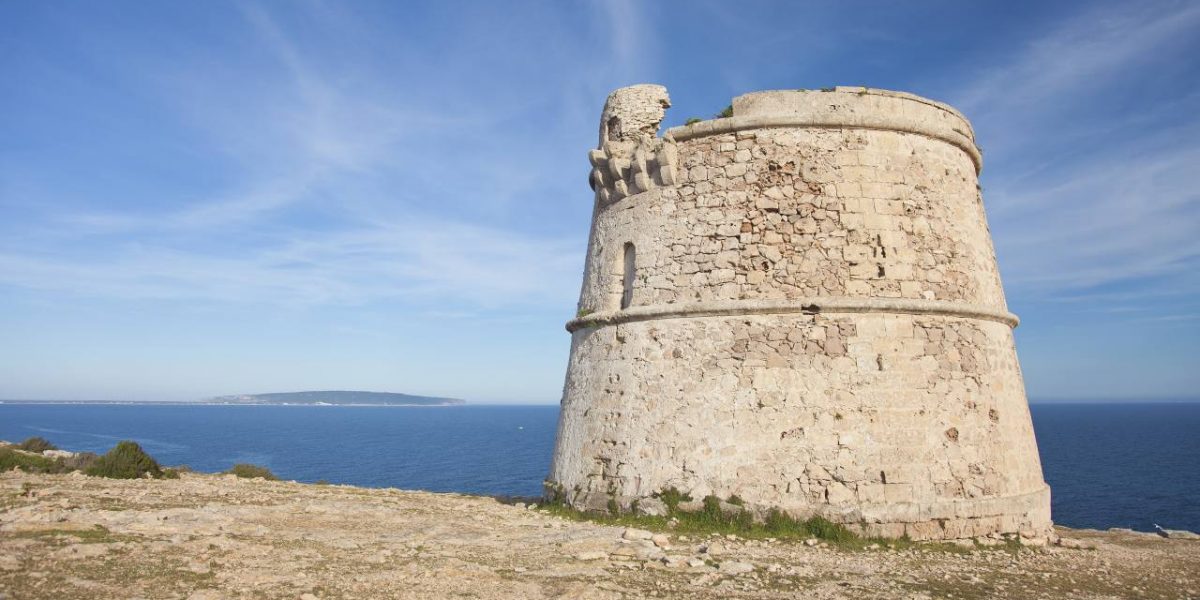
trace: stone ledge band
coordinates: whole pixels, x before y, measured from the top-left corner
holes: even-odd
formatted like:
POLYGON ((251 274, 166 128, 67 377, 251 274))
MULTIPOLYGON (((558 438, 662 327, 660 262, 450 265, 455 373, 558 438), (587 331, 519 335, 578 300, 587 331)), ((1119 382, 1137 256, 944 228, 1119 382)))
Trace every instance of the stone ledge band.
POLYGON ((864 114, 856 115, 841 114, 837 115, 814 114, 810 115, 756 115, 715 119, 668 129, 663 138, 678 141, 751 129, 776 128, 794 128, 867 129, 915 134, 946 142, 964 151, 971 158, 977 174, 982 170, 982 155, 972 140, 966 135, 954 129, 943 130, 925 125, 914 119, 906 119, 901 117, 864 114))
POLYGON ((568 333, 581 329, 638 321, 684 318, 730 316, 841 313, 877 313, 950 316, 999 322, 1014 328, 1020 323, 1018 317, 1011 312, 979 305, 946 301, 910 299, 881 299, 834 297, 815 297, 789 300, 744 300, 686 303, 633 307, 622 310, 595 312, 570 321, 565 325, 568 333))

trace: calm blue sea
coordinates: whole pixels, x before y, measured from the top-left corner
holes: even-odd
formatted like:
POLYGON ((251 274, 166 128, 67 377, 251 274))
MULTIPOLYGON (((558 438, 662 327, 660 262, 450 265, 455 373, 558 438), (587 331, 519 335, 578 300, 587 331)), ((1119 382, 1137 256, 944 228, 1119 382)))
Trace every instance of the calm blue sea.
MULTIPOLYGON (((136 440, 165 465, 186 464, 199 471, 222 471, 237 462, 261 463, 285 479, 497 495, 538 495, 547 472, 554 441, 558 411, 556 406, 362 407, 106 405, 50 405, 0 404, 0 439, 16 441, 39 434, 65 449, 102 453, 122 438, 136 440)), ((1071 527, 1152 529, 1155 522, 1165 527, 1200 531, 1200 403, 1168 404, 1040 404, 1032 407, 1045 475, 1053 490, 1054 521, 1071 527)))

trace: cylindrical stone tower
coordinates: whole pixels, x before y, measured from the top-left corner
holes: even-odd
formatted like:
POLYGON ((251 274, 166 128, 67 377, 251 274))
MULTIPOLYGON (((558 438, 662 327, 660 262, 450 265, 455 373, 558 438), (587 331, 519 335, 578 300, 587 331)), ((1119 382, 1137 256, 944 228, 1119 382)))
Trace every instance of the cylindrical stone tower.
POLYGON ((861 528, 868 535, 925 539, 962 538, 998 532, 1046 533, 1050 526, 1049 489, 1043 477, 1012 335, 1017 318, 1007 311, 977 179, 982 160, 967 119, 949 106, 908 94, 861 88, 757 92, 735 98, 731 116, 674 128, 656 138, 669 99, 663 87, 639 84, 610 94, 602 115, 600 147, 590 153, 595 206, 577 319, 567 325, 573 339, 549 488, 578 508, 625 507, 670 487, 701 497, 738 495, 752 509, 780 508, 798 517, 817 515, 861 528))

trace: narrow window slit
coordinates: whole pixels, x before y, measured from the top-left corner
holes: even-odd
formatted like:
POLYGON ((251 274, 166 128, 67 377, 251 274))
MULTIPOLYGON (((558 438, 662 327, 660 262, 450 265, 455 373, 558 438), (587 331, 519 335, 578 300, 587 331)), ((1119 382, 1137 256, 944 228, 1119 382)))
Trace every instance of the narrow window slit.
POLYGON ((623 289, 620 307, 623 311, 631 305, 632 299, 634 279, 636 272, 636 254, 634 245, 631 243, 624 244, 623 261, 623 289))

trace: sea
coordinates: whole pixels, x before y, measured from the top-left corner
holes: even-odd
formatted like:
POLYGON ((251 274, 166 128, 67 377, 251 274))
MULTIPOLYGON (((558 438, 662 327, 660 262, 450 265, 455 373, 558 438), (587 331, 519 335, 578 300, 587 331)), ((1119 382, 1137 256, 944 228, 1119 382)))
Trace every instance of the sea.
MULTIPOLYGON (((432 407, 120 404, 32 404, 4 403, 0 405, 0 439, 14 442, 38 435, 67 450, 102 453, 121 440, 135 440, 164 465, 186 465, 197 471, 219 472, 239 462, 266 466, 283 479, 498 496, 538 496, 548 470, 555 437, 558 407, 477 405, 432 407)), ((1166 528, 1200 531, 1200 403, 1032 404, 1031 409, 1045 477, 1051 487, 1053 521, 1069 527, 1102 529, 1120 527, 1152 532, 1156 523, 1166 528)))

